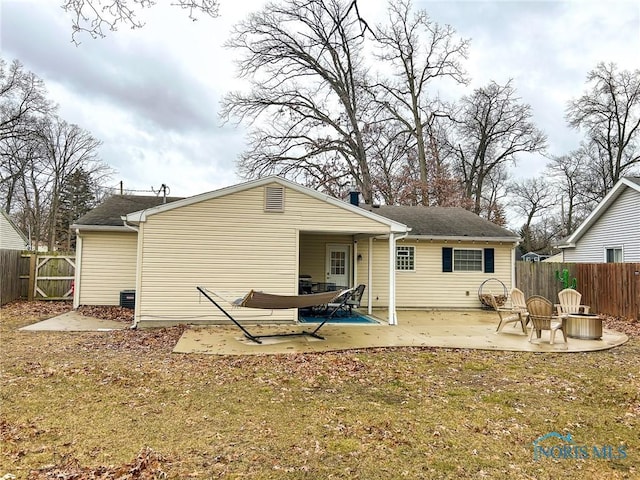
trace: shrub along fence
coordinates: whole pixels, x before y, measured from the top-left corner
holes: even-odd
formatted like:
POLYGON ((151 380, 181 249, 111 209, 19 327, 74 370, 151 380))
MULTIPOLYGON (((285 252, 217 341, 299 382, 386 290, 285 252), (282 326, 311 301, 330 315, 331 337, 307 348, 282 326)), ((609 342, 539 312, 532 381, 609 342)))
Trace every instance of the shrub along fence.
POLYGON ((640 263, 600 263, 596 264, 539 262, 516 262, 516 286, 524 292, 527 297, 531 295, 541 295, 556 303, 558 291, 575 283, 575 287, 582 295, 582 303, 590 306, 592 312, 640 320, 640 263))

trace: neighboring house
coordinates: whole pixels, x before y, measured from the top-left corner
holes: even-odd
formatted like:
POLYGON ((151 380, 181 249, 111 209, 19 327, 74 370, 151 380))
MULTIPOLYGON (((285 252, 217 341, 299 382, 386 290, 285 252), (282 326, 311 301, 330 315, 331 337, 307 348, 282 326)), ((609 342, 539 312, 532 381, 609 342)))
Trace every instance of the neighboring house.
POLYGON ((559 252, 544 259, 541 261, 548 263, 559 263, 563 262, 563 256, 562 252, 559 252))
POLYGON ((28 248, 28 240, 24 234, 15 224, 4 210, 5 209, 0 209, 0 249, 25 250, 28 248))
POLYGON ((536 262, 544 261, 545 260, 549 258, 549 255, 537 254, 539 253, 533 252, 529 252, 527 253, 522 255, 521 257, 521 261, 536 262))
POLYGON ((633 262, 640 262, 640 177, 624 177, 619 181, 571 236, 564 240, 558 247, 563 250, 563 262, 592 263, 633 262))
MULTIPOLYGON (((510 289, 514 275, 514 249, 519 239, 514 234, 462 209, 411 207, 359 207, 277 177, 269 177, 183 199, 168 199, 165 205, 156 197, 115 196, 109 199, 73 224, 78 236, 74 305, 118 305, 120 291, 135 290, 135 323, 141 326, 169 325, 179 323, 216 323, 224 320, 211 304, 196 291, 196 286, 202 286, 229 300, 235 299, 253 289, 281 295, 296 295, 300 277, 347 286, 363 283, 368 286, 363 301, 366 306, 387 308, 389 323, 396 324, 396 308, 476 308, 481 306, 476 292, 481 282, 488 278, 500 278, 510 289)), ((269 323, 298 321, 296 310, 269 311, 236 309, 231 313, 242 320, 269 323)))

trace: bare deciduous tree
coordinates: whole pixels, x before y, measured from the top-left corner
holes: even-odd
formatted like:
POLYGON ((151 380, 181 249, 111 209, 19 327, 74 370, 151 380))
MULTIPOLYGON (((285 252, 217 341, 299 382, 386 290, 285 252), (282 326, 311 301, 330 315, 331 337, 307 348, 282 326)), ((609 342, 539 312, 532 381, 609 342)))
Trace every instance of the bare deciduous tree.
POLYGON ((45 121, 41 122, 39 136, 43 146, 44 154, 44 169, 47 173, 48 194, 49 198, 48 219, 47 225, 49 250, 53 250, 58 243, 56 227, 60 208, 61 193, 66 183, 76 170, 81 169, 89 174, 102 174, 106 173, 104 164, 98 161, 97 150, 101 144, 86 131, 57 117, 54 117, 45 121))
POLYGON ((402 131, 407 132, 415 145, 420 183, 416 185, 421 193, 420 204, 429 205, 428 187, 435 179, 428 177, 428 156, 430 137, 427 131, 434 121, 440 110, 437 100, 431 96, 428 87, 433 80, 439 78, 448 78, 458 83, 466 83, 467 79, 461 61, 466 59, 469 41, 455 38, 455 31, 450 25, 442 26, 430 19, 426 11, 421 10, 411 14, 411 0, 402 0, 389 2, 389 24, 377 26, 375 38, 381 48, 376 57, 386 66, 393 68, 393 77, 384 79, 375 85, 374 90, 377 100, 402 131))
POLYGON ((30 119, 52 114, 56 107, 47 99, 47 93, 43 81, 33 73, 24 70, 23 65, 16 59, 8 66, 6 61, 0 57, 0 141, 29 133, 29 127, 32 123, 30 119))
POLYGON ((535 219, 551 209, 555 204, 555 196, 548 182, 543 177, 536 177, 512 182, 508 189, 511 196, 511 204, 515 211, 521 215, 525 220, 521 230, 523 237, 522 248, 526 251, 534 251, 539 250, 541 246, 535 244, 533 236, 533 225, 535 219))
POLYGON ((23 181, 26 172, 38 154, 38 147, 34 140, 38 119, 51 115, 56 108, 47 98, 47 93, 43 81, 33 73, 25 70, 20 61, 14 60, 9 66, 4 59, 0 58, 0 195, 3 199, 2 206, 7 212, 11 211, 19 191, 18 184, 23 181))
MULTIPOLYGON (((78 45, 77 35, 83 32, 88 34, 93 38, 103 38, 106 30, 115 31, 121 25, 134 29, 143 27, 143 22, 138 18, 139 11, 156 6, 157 0, 64 0, 61 6, 64 10, 72 15, 72 41, 78 45)), ((199 15, 205 15, 211 17, 218 17, 219 0, 173 0, 172 5, 187 11, 189 18, 195 21, 199 15)))
POLYGON ((592 176, 582 150, 577 150, 566 155, 557 157, 551 157, 546 169, 552 185, 560 211, 560 229, 558 233, 560 238, 570 235, 591 210, 594 204, 594 199, 588 196, 587 192, 591 191, 592 176))
POLYGON ((307 184, 323 187, 330 184, 346 185, 354 180, 368 203, 374 199, 364 134, 369 122, 364 85, 365 70, 360 56, 364 30, 359 17, 351 6, 338 0, 289 0, 279 4, 271 3, 236 26, 227 45, 240 53, 239 74, 251 83, 250 93, 232 92, 225 97, 222 116, 253 124, 249 151, 240 158, 239 169, 242 176, 253 177, 276 173, 304 179, 307 184))
POLYGON ((596 68, 588 73, 587 82, 591 87, 584 95, 568 103, 567 118, 571 126, 585 130, 587 137, 585 149, 595 149, 597 155, 591 165, 591 169, 600 175, 603 189, 599 196, 604 196, 620 178, 640 163, 640 70, 629 71, 629 70, 618 71, 616 65, 600 63, 596 68))
POLYGON ((517 154, 523 152, 538 152, 544 150, 546 143, 546 137, 532 122, 531 106, 520 102, 510 81, 504 87, 492 81, 488 86, 476 89, 472 95, 463 97, 461 101, 461 110, 458 116, 458 130, 459 138, 455 145, 457 169, 464 182, 465 196, 473 201, 472 211, 477 214, 483 214, 482 201, 485 185, 493 171, 510 162, 515 162, 517 154))

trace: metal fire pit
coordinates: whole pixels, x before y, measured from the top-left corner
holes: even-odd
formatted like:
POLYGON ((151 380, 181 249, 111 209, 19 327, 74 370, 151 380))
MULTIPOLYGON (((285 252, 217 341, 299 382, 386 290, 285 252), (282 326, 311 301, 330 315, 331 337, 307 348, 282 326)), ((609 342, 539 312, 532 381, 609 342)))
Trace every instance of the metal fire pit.
POLYGON ((595 314, 569 314, 564 320, 564 324, 565 332, 568 337, 582 339, 589 339, 593 340, 602 338, 602 318, 595 314))

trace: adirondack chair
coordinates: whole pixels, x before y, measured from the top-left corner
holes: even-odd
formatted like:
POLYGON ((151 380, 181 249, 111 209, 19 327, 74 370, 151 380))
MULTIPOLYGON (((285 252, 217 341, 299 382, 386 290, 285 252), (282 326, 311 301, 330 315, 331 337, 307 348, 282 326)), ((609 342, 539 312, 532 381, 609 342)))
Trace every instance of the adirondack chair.
POLYGON ((515 287, 511 289, 510 294, 512 309, 515 312, 519 313, 522 317, 526 317, 526 321, 525 325, 529 322, 528 318, 529 314, 527 310, 526 299, 524 293, 519 289, 515 287))
POLYGON ((556 316, 552 316, 553 312, 553 304, 548 300, 542 296, 534 295, 529 298, 526 303, 529 314, 529 318, 532 323, 532 330, 528 342, 532 341, 534 331, 536 332, 537 338, 541 338, 541 332, 547 329, 550 333, 550 344, 554 343, 555 334, 558 330, 562 331, 565 343, 568 341, 563 326, 562 319, 556 316))
POLYGON ((589 306, 581 305, 581 300, 582 294, 575 290, 576 289, 567 288, 558 293, 559 304, 556 303, 557 315, 561 317, 565 317, 571 314, 582 313, 589 313, 590 308, 589 306))
POLYGON ((486 298, 492 308, 497 312, 500 319, 499 325, 496 330, 498 334, 504 326, 510 323, 516 324, 519 322, 521 325, 523 333, 527 334, 525 318, 521 312, 510 309, 503 308, 498 306, 495 296, 491 295, 487 295, 486 298))

